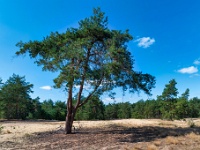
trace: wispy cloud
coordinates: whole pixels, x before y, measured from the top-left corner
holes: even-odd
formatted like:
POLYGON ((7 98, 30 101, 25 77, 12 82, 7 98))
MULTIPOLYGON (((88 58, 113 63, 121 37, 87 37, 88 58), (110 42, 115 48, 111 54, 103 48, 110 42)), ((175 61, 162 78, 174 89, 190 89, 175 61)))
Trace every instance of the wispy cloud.
POLYGON ((47 90, 52 90, 52 87, 50 86, 43 86, 41 87, 40 88, 40 89, 47 90))
POLYGON ((198 59, 193 62, 195 65, 200 65, 200 59, 198 59))
POLYGON ((195 77, 199 77, 200 75, 200 74, 197 73, 195 74, 190 75, 190 78, 195 77))
POLYGON ((140 38, 134 41, 137 42, 138 42, 138 46, 143 48, 147 48, 151 46, 151 45, 155 43, 155 39, 153 38, 147 37, 144 37, 140 38))
POLYGON ((197 68, 193 66, 187 68, 183 68, 177 71, 180 73, 185 74, 190 74, 197 73, 198 72, 198 68, 197 68))

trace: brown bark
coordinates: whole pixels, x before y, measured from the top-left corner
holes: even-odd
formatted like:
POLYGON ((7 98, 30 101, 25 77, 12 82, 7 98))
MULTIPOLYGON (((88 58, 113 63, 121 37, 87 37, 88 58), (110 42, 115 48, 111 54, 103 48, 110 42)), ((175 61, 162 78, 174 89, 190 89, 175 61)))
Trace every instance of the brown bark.
POLYGON ((65 130, 66 135, 67 134, 71 134, 72 132, 73 118, 72 114, 68 112, 66 117, 65 130))
POLYGON ((72 128, 75 115, 76 111, 76 107, 75 109, 72 105, 72 108, 67 109, 69 110, 67 113, 65 125, 65 133, 67 134, 71 134, 72 132, 72 128))

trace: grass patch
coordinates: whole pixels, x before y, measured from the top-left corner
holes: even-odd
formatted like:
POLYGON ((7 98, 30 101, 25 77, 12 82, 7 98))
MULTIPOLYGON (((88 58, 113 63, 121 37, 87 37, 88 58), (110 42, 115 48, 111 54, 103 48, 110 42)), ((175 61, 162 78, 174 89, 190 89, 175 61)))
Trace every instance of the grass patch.
POLYGON ((165 140, 167 144, 178 144, 179 142, 177 138, 176 137, 168 136, 165 140))
POLYGON ((193 140, 194 141, 199 141, 200 139, 200 135, 198 135, 193 132, 192 132, 188 134, 187 133, 186 137, 193 140))
POLYGON ((152 144, 151 144, 147 146, 147 150, 158 150, 158 147, 156 145, 152 144))
POLYGON ((160 146, 161 145, 161 141, 155 141, 153 142, 155 146, 160 146))

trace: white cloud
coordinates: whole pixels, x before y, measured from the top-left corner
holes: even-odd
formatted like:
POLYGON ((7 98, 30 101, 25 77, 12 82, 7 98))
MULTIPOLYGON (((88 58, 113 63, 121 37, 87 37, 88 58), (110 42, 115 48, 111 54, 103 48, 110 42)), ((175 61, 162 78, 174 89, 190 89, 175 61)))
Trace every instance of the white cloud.
POLYGON ((136 40, 137 43, 138 41, 138 46, 143 48, 147 48, 153 44, 155 43, 155 39, 153 38, 147 37, 143 37, 136 40))
POLYGON ((177 71, 180 73, 187 74, 192 74, 198 72, 198 68, 197 68, 193 66, 187 68, 183 68, 177 71))
POLYGON ((196 65, 200 65, 200 60, 198 59, 199 60, 195 60, 193 63, 196 65))
POLYGON ((50 86, 43 86, 41 87, 40 88, 40 89, 47 90, 52 90, 52 87, 50 86))

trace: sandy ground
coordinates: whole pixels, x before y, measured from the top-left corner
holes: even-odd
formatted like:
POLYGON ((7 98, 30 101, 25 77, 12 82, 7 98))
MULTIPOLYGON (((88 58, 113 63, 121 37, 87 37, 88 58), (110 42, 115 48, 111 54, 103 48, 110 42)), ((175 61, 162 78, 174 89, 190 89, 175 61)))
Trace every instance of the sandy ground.
POLYGON ((194 125, 195 123, 195 128, 190 128, 188 122, 189 124, 189 119, 185 121, 178 120, 174 121, 166 121, 158 119, 125 119, 121 120, 99 121, 75 121, 74 124, 75 129, 74 134, 70 135, 64 135, 64 126, 65 122, 53 121, 0 121, 0 127, 3 127, 1 131, 0 138, 0 149, 69 149, 147 149, 151 150, 158 149, 200 149, 200 135, 199 137, 200 129, 200 119, 193 119, 194 125))

